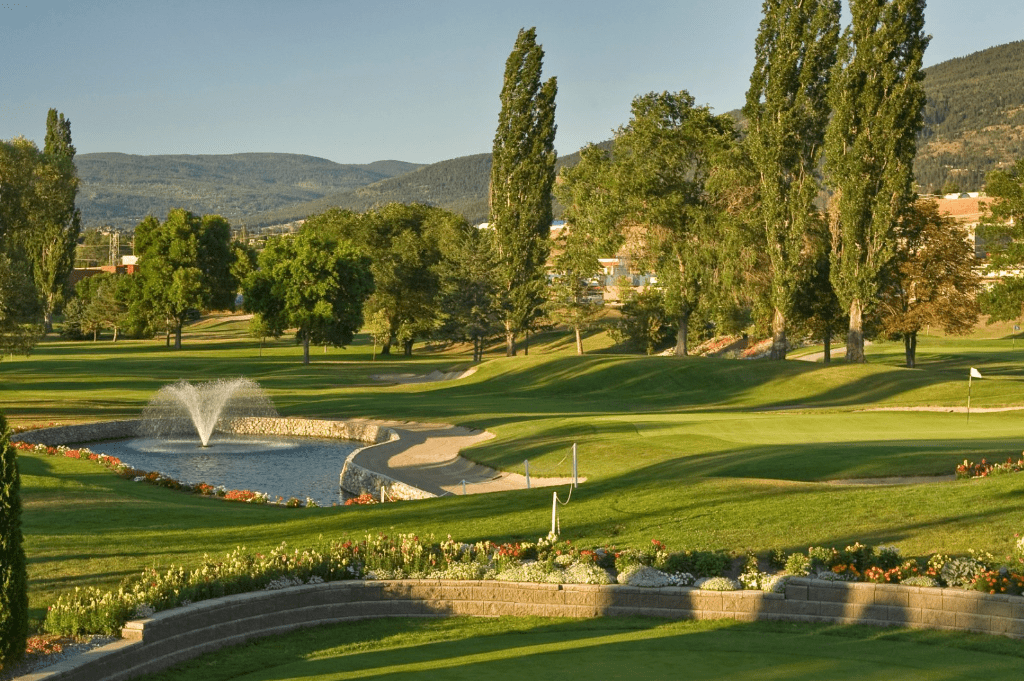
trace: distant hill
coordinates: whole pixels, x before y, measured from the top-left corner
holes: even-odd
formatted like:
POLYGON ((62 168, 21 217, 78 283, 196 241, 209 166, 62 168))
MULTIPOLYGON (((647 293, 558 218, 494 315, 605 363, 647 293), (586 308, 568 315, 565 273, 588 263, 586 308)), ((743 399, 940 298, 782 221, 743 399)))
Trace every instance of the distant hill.
MULTIPOLYGON (((304 203, 291 205, 245 218, 246 226, 257 227, 287 223, 321 212, 331 207, 338 207, 360 212, 393 202, 409 203, 416 202, 437 206, 463 215, 473 224, 486 221, 488 217, 488 195, 491 167, 491 153, 460 157, 425 166, 407 174, 389 178, 354 190, 335 193, 304 203)), ((557 158, 556 169, 579 162, 579 151, 557 158)), ((599 144, 610 149, 611 141, 599 144)), ((560 207, 555 205, 556 218, 560 213, 560 207)))
MULTIPOLYGON (((396 161, 382 161, 365 165, 344 165, 313 157, 288 154, 242 154, 219 156, 132 156, 121 154, 83 154, 76 158, 82 183, 78 204, 88 227, 108 224, 131 228, 148 213, 163 217, 170 208, 182 206, 199 213, 221 213, 233 223, 255 228, 292 222, 335 206, 360 212, 390 202, 423 202, 463 214, 473 223, 487 220, 487 196, 491 159, 487 152, 424 166, 396 161)), ((1024 41, 1018 41, 925 68, 928 101, 914 169, 922 191, 937 192, 950 181, 958 184, 961 190, 978 190, 988 172, 1024 156, 1024 41)), ((558 166, 576 164, 579 152, 559 157, 558 166)), ((739 110, 731 113, 743 124, 739 110)))
POLYGON ((114 153, 79 154, 75 160, 81 182, 77 205, 81 209, 85 226, 111 225, 120 228, 132 228, 148 214, 164 217, 172 208, 183 207, 197 213, 218 213, 235 223, 249 214, 312 200, 343 190, 357 188, 418 169, 421 165, 397 161, 382 161, 361 165, 346 165, 311 156, 291 154, 261 153, 222 155, 165 155, 143 156, 114 153))
POLYGON ((946 182, 956 182, 963 191, 980 189, 988 172, 1007 165, 1024 156, 1024 41, 1017 41, 944 62, 926 69, 925 89, 929 98, 924 113, 926 127, 919 139, 915 170, 918 182, 925 191, 939 191, 946 182))

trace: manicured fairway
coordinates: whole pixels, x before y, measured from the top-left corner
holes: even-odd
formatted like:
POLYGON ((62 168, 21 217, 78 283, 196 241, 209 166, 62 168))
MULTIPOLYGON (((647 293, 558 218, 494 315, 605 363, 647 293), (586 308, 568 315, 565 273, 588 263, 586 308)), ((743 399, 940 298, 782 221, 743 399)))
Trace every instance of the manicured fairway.
POLYGON ((616 678, 756 681, 842 679, 874 680, 1015 679, 1024 673, 1024 660, 1002 641, 986 637, 850 627, 780 623, 674 622, 653 619, 615 618, 587 621, 556 620, 533 618, 487 620, 458 618, 438 621, 396 620, 351 623, 262 640, 257 644, 211 654, 150 678, 171 681, 200 678, 204 681, 306 679, 339 681, 347 679, 545 679, 616 678))
MULTIPOLYGON (((641 547, 658 538, 672 549, 722 549, 733 553, 806 550, 810 545, 894 544, 909 556, 983 549, 1005 556, 1024 524, 1024 474, 982 480, 937 482, 911 486, 838 486, 835 479, 951 474, 962 459, 1003 459, 1024 449, 1024 412, 946 413, 864 411, 877 406, 964 405, 968 368, 979 367, 985 378, 974 382, 973 406, 1024 405, 1024 353, 986 327, 967 340, 928 336, 919 341, 920 369, 903 370, 900 344, 872 344, 867 366, 693 358, 649 357, 621 354, 602 334, 588 339, 588 355, 575 357, 569 336, 552 334, 534 340, 529 356, 488 358, 473 376, 456 382, 387 386, 370 379, 376 373, 424 373, 468 364, 466 355, 448 350, 419 351, 414 357, 372 361, 363 337, 348 349, 314 353, 310 366, 300 365, 298 348, 286 339, 268 343, 262 354, 239 321, 225 318, 206 320, 189 329, 182 352, 168 350, 158 341, 79 343, 47 340, 29 357, 0 362, 0 407, 15 425, 136 417, 158 387, 178 379, 202 380, 243 375, 259 380, 284 415, 332 418, 369 417, 448 422, 491 430, 498 437, 463 453, 497 468, 521 472, 526 458, 534 475, 567 475, 571 444, 578 443, 581 473, 587 480, 560 511, 562 537, 587 546, 641 547)), ((216 559, 238 546, 260 549, 399 531, 476 541, 535 540, 550 530, 551 490, 540 489, 359 508, 297 509, 265 508, 204 499, 122 480, 87 462, 23 454, 20 458, 33 621, 38 623, 59 592, 81 585, 111 586, 145 567, 196 566, 206 553, 216 559)))

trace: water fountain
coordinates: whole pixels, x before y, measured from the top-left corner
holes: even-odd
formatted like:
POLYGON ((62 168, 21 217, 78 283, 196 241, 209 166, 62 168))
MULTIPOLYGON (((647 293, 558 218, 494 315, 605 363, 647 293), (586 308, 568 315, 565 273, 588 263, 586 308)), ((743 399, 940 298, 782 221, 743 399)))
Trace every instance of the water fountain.
POLYGON ((277 417, 278 413, 257 382, 245 378, 225 379, 195 384, 183 380, 161 388, 150 401, 143 413, 139 431, 142 436, 160 439, 198 435, 202 447, 208 447, 214 430, 221 419, 255 418, 277 417))
POLYGON ((323 506, 341 502, 338 479, 347 455, 363 444, 332 433, 329 421, 323 428, 310 427, 311 421, 282 419, 259 384, 245 377, 198 383, 183 381, 164 386, 152 398, 144 410, 135 438, 105 441, 96 448, 140 470, 156 471, 182 482, 223 485, 231 489, 252 489, 283 497, 312 498, 323 506))

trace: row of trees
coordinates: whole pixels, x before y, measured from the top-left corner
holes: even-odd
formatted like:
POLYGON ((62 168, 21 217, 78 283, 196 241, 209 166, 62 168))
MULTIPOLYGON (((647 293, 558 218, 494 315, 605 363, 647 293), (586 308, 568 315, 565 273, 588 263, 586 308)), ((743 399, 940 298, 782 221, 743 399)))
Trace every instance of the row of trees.
POLYGON ((848 362, 864 362, 864 331, 904 337, 912 367, 917 330, 931 322, 952 331, 965 331, 975 320, 973 253, 964 233, 932 207, 915 204, 913 163, 924 103, 922 60, 929 38, 924 33, 923 0, 850 0, 852 24, 840 32, 840 0, 766 0, 744 112, 748 124, 742 136, 728 116, 715 116, 688 93, 653 93, 635 98, 630 122, 617 130, 610 153, 592 145, 583 151, 580 165, 563 171, 554 193, 565 206, 568 228, 558 268, 576 283, 568 292, 580 301, 587 282, 598 270, 596 256, 624 249, 644 269, 656 274, 664 311, 676 321, 676 354, 685 355, 692 321, 713 322, 723 329, 752 319, 772 331, 772 359, 785 359, 789 330, 810 331, 827 340, 846 321, 848 362))
POLYGON ((78 179, 74 164, 75 149, 72 143, 70 121, 52 108, 48 113, 43 151, 25 137, 0 142, 0 295, 0 352, 27 352, 41 333, 52 331, 52 316, 66 298, 68 278, 74 262, 74 250, 80 230, 80 214, 75 207, 78 179))

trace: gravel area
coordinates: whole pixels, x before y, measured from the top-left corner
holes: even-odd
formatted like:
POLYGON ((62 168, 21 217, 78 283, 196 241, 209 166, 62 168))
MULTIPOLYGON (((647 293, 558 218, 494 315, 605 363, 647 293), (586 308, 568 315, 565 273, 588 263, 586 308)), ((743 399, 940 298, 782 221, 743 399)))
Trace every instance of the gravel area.
POLYGON ((62 649, 59 653, 29 655, 16 665, 0 670, 0 681, 8 681, 44 669, 49 666, 77 657, 93 649, 107 645, 120 639, 110 636, 93 636, 76 639, 59 639, 62 649))

